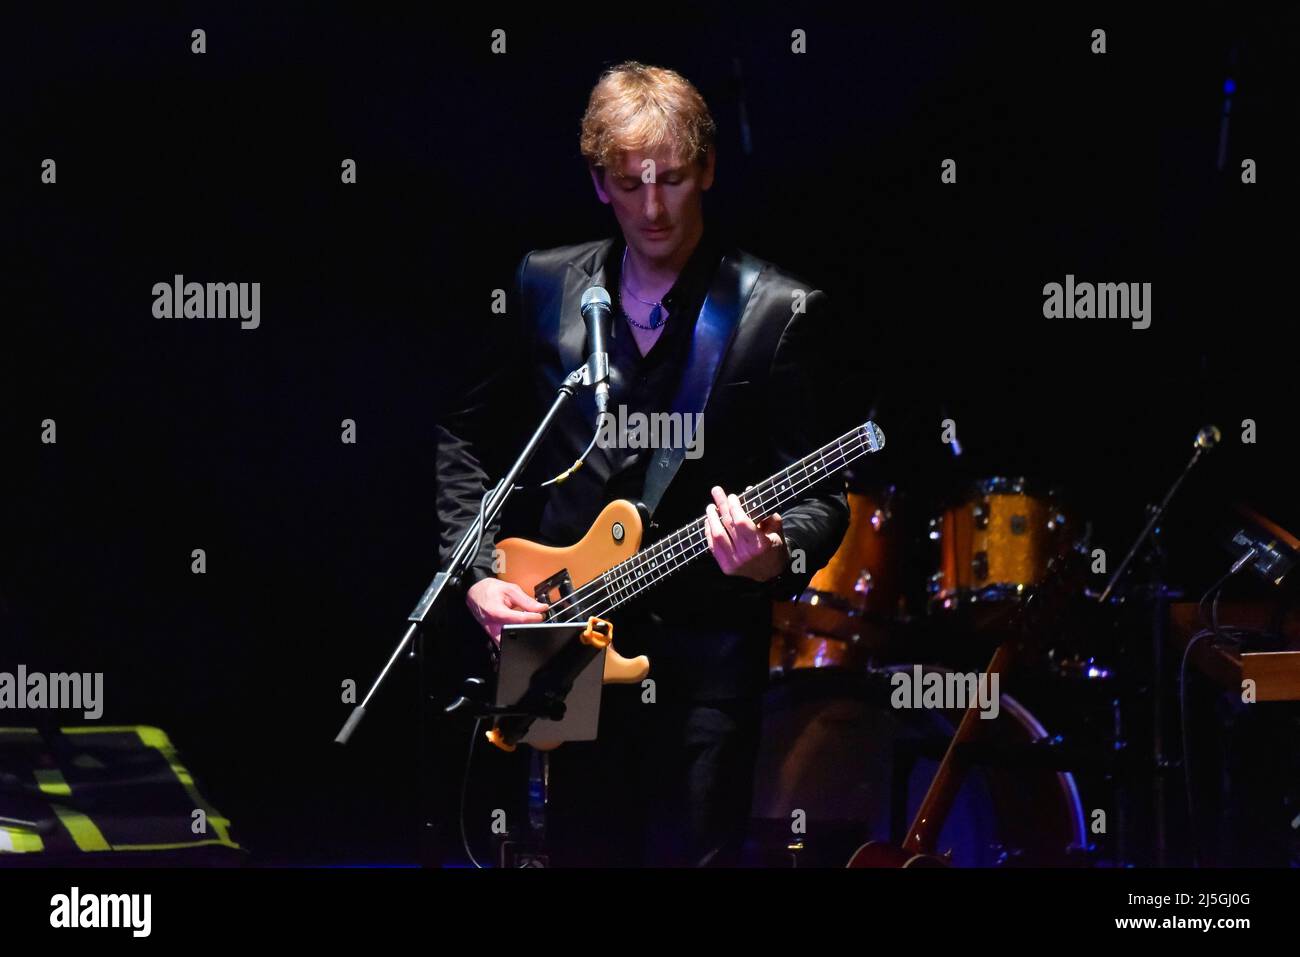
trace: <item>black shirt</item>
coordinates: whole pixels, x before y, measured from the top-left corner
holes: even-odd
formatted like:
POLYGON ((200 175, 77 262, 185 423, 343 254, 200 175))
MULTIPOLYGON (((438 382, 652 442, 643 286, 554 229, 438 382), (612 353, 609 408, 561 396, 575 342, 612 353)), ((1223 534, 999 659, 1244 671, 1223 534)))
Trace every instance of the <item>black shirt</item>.
MULTIPOLYGON (((621 306, 621 265, 626 246, 620 242, 612 246, 605 270, 612 302, 617 304, 609 345, 611 375, 610 410, 622 423, 638 412, 647 416, 671 410, 685 366, 696 322, 723 251, 706 232, 662 302, 668 317, 659 338, 644 356, 640 352, 629 319, 621 306)), ((620 498, 641 500, 647 468, 655 449, 630 448, 625 441, 620 448, 595 448, 592 454, 602 453, 608 463, 608 481, 600 482, 596 470, 580 470, 575 479, 584 471, 588 474, 571 491, 577 496, 595 496, 601 503, 620 498)))

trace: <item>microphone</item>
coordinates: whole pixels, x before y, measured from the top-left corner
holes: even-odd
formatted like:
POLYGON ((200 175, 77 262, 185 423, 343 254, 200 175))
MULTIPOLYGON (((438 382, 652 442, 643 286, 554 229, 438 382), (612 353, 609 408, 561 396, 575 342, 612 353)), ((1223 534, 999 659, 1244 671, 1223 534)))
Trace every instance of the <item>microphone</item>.
POLYGON ((598 415, 606 412, 609 399, 609 368, 607 342, 611 319, 611 300, 607 290, 599 286, 592 286, 585 291, 581 300, 581 313, 586 325, 589 354, 584 375, 586 383, 595 386, 595 399, 598 415))
POLYGON ((1194 444, 1197 449, 1208 450, 1213 448, 1217 445, 1221 438, 1221 434, 1219 429, 1213 425, 1207 425, 1198 431, 1194 444))

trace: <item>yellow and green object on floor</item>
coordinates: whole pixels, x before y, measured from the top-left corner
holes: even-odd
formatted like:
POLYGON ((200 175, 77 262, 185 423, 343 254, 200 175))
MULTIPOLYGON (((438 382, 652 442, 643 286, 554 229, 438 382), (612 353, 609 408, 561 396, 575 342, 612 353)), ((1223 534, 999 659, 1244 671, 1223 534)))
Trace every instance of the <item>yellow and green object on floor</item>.
POLYGON ((150 852, 183 856, 192 849, 226 849, 236 858, 243 849, 231 838, 230 823, 203 798, 166 734, 154 726, 63 727, 56 730, 0 727, 0 766, 6 771, 0 786, 0 858, 13 854, 76 858, 79 854, 150 852))

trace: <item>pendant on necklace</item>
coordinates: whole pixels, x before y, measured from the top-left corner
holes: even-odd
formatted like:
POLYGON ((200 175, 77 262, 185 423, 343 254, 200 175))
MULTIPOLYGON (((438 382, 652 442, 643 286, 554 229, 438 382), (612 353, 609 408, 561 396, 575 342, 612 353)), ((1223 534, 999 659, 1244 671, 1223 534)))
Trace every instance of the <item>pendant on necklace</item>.
POLYGON ((657 328, 663 323, 661 305, 655 304, 648 316, 649 325, 651 329, 657 328))

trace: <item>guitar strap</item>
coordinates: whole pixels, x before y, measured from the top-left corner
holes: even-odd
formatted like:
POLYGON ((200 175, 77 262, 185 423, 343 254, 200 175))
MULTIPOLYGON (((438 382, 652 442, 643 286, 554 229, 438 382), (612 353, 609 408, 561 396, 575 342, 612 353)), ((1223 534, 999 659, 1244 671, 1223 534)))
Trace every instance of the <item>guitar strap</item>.
POLYGON ((708 292, 695 326, 690 350, 674 402, 672 412, 681 414, 684 425, 683 441, 680 447, 657 449, 648 467, 641 501, 652 516, 681 464, 693 436, 686 433, 698 413, 703 412, 725 356, 729 350, 741 317, 752 293, 761 269, 761 262, 748 254, 739 251, 724 256, 708 292))

